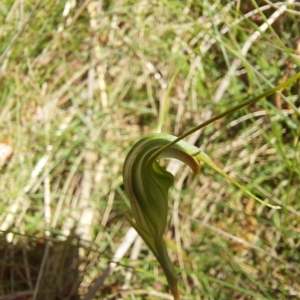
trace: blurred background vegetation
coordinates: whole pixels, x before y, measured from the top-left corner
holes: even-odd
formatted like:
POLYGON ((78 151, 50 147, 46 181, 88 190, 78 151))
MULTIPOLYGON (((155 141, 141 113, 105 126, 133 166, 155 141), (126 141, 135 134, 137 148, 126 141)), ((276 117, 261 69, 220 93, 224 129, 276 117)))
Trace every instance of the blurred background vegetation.
MULTIPOLYGON (((210 117, 263 92, 300 71, 300 3, 290 0, 285 2, 249 0, 241 1, 164 1, 39 0, 5 0, 0 3, 0 242, 0 299, 80 299, 86 294, 94 280, 101 275, 130 227, 123 214, 122 164, 132 144, 142 135, 156 130, 163 103, 169 96, 170 106, 163 125, 163 132, 178 135, 210 117)), ((300 299, 300 193, 299 106, 300 86, 298 82, 286 89, 208 126, 191 140, 204 151, 221 167, 259 197, 284 208, 278 212, 251 200, 205 165, 199 175, 194 176, 183 166, 176 167, 176 182, 170 196, 170 219, 165 237, 178 273, 182 299, 300 299)), ((170 299, 163 274, 157 262, 146 246, 138 238, 102 284, 94 299, 170 299)))

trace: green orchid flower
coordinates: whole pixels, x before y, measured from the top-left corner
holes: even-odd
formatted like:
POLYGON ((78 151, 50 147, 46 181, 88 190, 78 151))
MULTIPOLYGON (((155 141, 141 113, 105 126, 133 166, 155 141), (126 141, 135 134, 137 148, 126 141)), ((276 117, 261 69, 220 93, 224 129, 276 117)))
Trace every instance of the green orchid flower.
POLYGON ((175 299, 179 299, 176 274, 169 258, 163 236, 167 226, 168 204, 168 192, 174 181, 173 175, 160 166, 157 160, 161 158, 175 158, 180 160, 190 166, 195 174, 200 170, 199 149, 185 142, 181 141, 157 155, 152 155, 162 147, 175 140, 175 136, 164 134, 151 134, 140 139, 131 149, 126 158, 123 170, 124 184, 125 190, 130 201, 133 219, 126 214, 128 220, 141 236, 152 251, 161 265, 166 275, 170 289, 175 299))
POLYGON ((263 204, 274 209, 278 209, 281 207, 271 205, 260 199, 253 194, 226 173, 220 168, 203 152, 181 139, 213 122, 239 109, 255 102, 287 86, 296 80, 300 78, 300 73, 297 74, 279 85, 250 100, 236 106, 224 112, 197 126, 179 137, 176 137, 172 135, 159 133, 146 135, 133 145, 126 158, 123 169, 123 175, 125 191, 130 202, 131 208, 131 215, 125 212, 126 217, 152 251, 165 272, 170 290, 175 300, 180 299, 179 292, 177 286, 177 277, 172 263, 171 263, 163 237, 167 225, 168 205, 168 192, 174 181, 174 176, 159 165, 158 160, 162 158, 172 158, 177 159, 188 165, 196 175, 199 171, 201 162, 205 163, 227 179, 248 195, 263 204))
POLYGON ((177 137, 171 135, 158 133, 148 135, 141 138, 138 142, 134 144, 127 156, 124 164, 123 173, 125 190, 130 202, 132 213, 132 218, 127 213, 126 216, 130 223, 137 231, 152 251, 161 265, 165 273, 171 291, 175 299, 179 299, 176 274, 173 266, 169 258, 163 236, 167 226, 168 204, 168 192, 174 181, 174 176, 159 165, 158 159, 165 158, 174 158, 179 160, 188 165, 196 175, 199 171, 201 162, 206 163, 216 171, 221 174, 251 197, 268 206, 274 208, 280 208, 264 202, 251 193, 217 166, 207 155, 196 147, 189 144, 181 140, 176 143, 162 152, 157 151, 177 139, 177 137))

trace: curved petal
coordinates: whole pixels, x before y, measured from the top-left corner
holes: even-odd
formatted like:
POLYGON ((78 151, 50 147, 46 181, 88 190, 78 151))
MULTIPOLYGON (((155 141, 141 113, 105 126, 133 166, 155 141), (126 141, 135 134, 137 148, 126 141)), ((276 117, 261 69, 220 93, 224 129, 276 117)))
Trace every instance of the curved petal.
POLYGON ((152 134, 144 137, 134 144, 127 156, 124 164, 123 173, 125 191, 130 201, 132 211, 132 215, 138 227, 144 232, 154 238, 161 238, 166 228, 168 207, 168 191, 174 180, 174 176, 158 164, 157 159, 162 158, 174 158, 182 161, 190 166, 195 174, 200 170, 200 163, 196 153, 199 153, 199 149, 183 141, 179 142, 173 146, 167 149, 158 157, 151 158, 156 151, 163 146, 176 139, 175 136, 163 134, 152 134))

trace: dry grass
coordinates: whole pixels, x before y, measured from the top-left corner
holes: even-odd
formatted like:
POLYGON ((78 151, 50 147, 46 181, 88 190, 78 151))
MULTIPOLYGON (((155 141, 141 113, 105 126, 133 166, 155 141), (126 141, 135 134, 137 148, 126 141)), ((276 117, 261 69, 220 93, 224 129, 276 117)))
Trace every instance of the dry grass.
MULTIPOLYGON (((0 299, 79 299, 86 295, 91 284, 106 268, 129 228, 122 211, 124 197, 121 172, 124 159, 132 143, 144 133, 155 131, 164 101, 169 97, 170 105, 162 130, 177 135, 206 119, 284 80, 299 70, 300 60, 299 4, 289 0, 290 6, 273 7, 268 1, 188 1, 184 4, 180 1, 36 1, 16 0, 1 2, 0 7, 0 143, 1 192, 0 213, 0 299), (172 86, 171 78, 178 72, 172 86)), ((282 206, 282 211, 271 210, 248 199, 217 174, 204 165, 200 176, 193 177, 187 169, 173 162, 167 166, 176 176, 176 183, 170 198, 170 219, 166 239, 178 271, 183 299, 295 299, 300 297, 299 270, 300 257, 299 128, 299 82, 286 90, 209 126, 191 140, 206 151, 212 159, 256 194, 282 206)), ((153 256, 139 239, 135 239, 133 246, 114 268, 101 286, 95 299, 170 299, 163 274, 153 256)))

